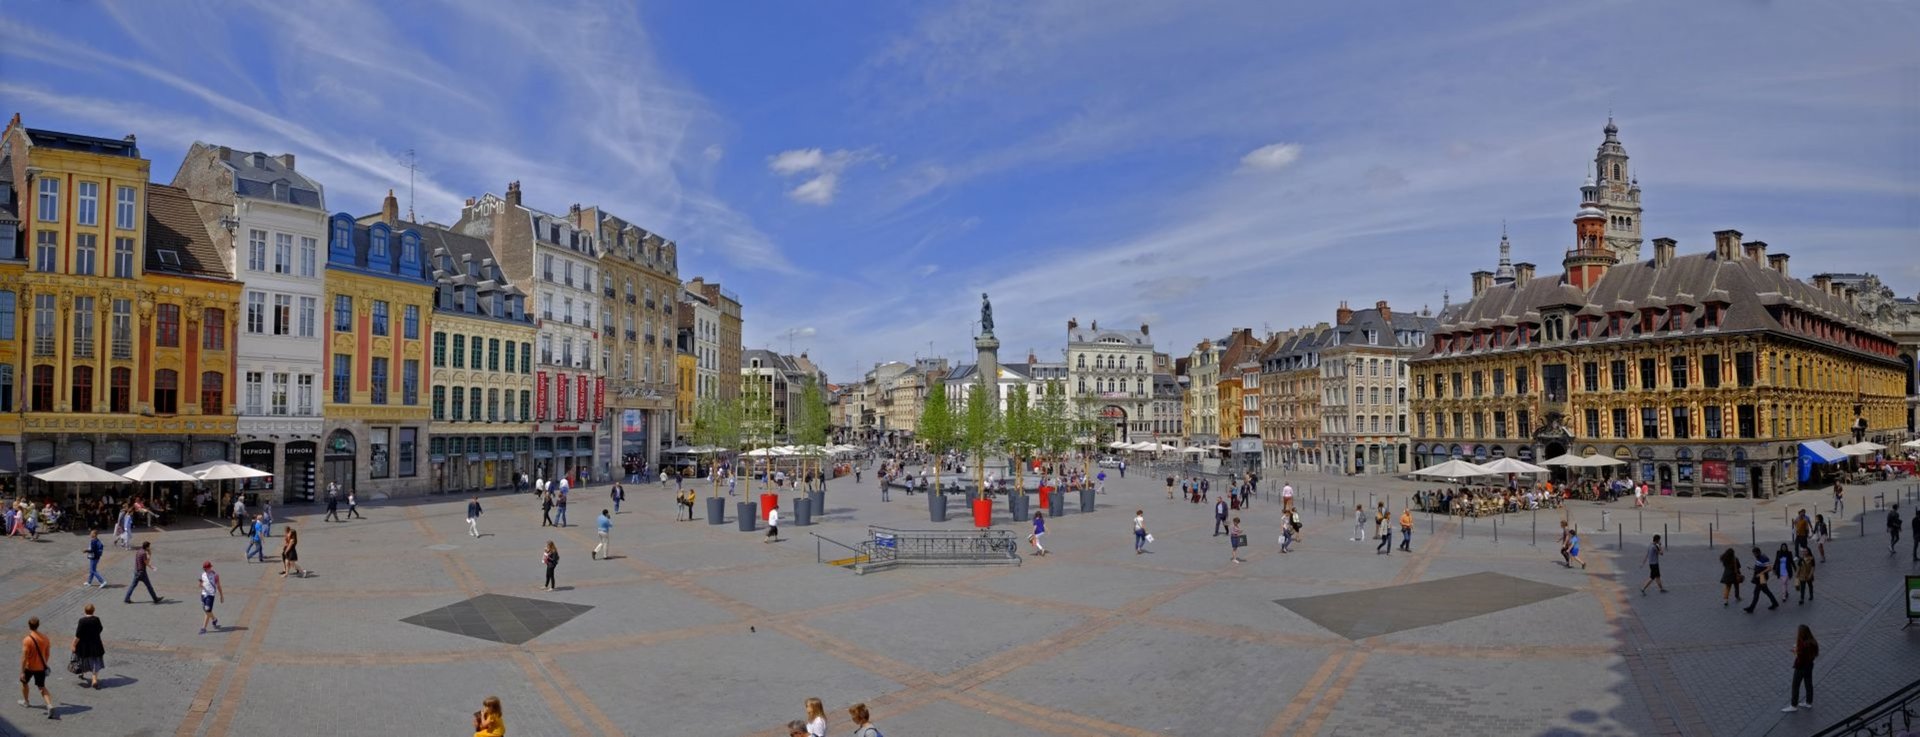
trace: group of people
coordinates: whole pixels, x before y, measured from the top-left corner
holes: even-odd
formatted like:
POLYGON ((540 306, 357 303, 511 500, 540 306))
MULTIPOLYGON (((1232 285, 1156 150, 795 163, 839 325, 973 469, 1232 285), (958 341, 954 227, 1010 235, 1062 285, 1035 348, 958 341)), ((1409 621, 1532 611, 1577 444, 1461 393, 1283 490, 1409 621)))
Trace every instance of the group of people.
POLYGON ((1415 504, 1422 511, 1446 515, 1473 516, 1561 508, 1565 496, 1548 484, 1538 487, 1530 486, 1525 488, 1467 487, 1453 487, 1416 491, 1414 495, 1415 504))
MULTIPOLYGON (((790 721, 787 725, 788 737, 826 737, 829 727, 823 703, 819 698, 809 698, 804 701, 805 718, 790 721)), ((864 703, 857 703, 847 708, 848 714, 854 728, 853 737, 884 737, 878 728, 873 725, 870 710, 864 703)))

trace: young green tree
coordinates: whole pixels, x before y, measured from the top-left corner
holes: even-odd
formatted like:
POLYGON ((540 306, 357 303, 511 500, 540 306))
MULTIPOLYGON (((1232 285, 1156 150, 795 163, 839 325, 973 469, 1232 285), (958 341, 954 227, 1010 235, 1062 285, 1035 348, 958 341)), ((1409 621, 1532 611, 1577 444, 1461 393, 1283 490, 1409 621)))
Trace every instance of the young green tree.
POLYGON ((1044 386, 1033 415, 1039 431, 1038 449, 1055 464, 1063 463, 1074 438, 1072 406, 1066 396, 1064 384, 1058 381, 1049 381, 1044 386))
MULTIPOLYGON (((798 422, 792 433, 795 443, 805 446, 812 446, 813 452, 821 452, 827 441, 831 426, 831 416, 823 393, 817 383, 809 379, 803 389, 798 414, 798 422)), ((813 456, 814 470, 823 472, 824 456, 813 456)))
POLYGON ((936 494, 939 488, 942 455, 956 447, 958 436, 957 422, 947 396, 944 381, 933 381, 930 385, 922 408, 917 430, 917 437, 932 457, 936 494))
POLYGON ((1003 414, 1002 431, 1005 447, 1014 460, 1016 467, 1016 489, 1024 490, 1024 471, 1035 450, 1042 444, 1044 431, 1041 420, 1034 407, 1028 386, 1020 383, 1010 390, 1006 409, 1003 414))
POLYGON ((1092 458, 1099 445, 1101 424, 1098 415, 1099 400, 1090 396, 1075 397, 1072 423, 1075 445, 1084 448, 1081 457, 1083 468, 1083 476, 1092 477, 1092 458))
MULTIPOLYGON (((743 446, 749 449, 762 449, 773 446, 773 435, 779 424, 775 416, 771 393, 773 389, 772 381, 743 381, 741 400, 741 423, 743 446)), ((765 456, 764 468, 768 478, 772 477, 771 456, 765 456)), ((751 472, 746 477, 748 497, 751 497, 751 472)))
POLYGON ((984 491, 984 459, 986 454, 997 447, 1002 437, 1002 431, 996 386, 984 382, 975 386, 967 396, 962 421, 962 446, 974 460, 977 489, 984 491))
POLYGON ((741 410, 738 400, 727 400, 716 397, 710 397, 700 401, 696 406, 693 433, 694 442, 698 445, 723 449, 712 456, 713 470, 710 474, 714 487, 713 492, 717 497, 720 483, 718 469, 723 453, 737 452, 742 439, 741 410))

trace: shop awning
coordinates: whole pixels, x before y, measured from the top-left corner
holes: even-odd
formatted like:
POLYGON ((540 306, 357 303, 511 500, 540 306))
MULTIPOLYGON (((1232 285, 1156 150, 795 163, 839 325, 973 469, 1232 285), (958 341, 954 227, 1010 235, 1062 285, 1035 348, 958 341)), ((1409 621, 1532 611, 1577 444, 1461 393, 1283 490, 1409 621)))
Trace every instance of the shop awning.
POLYGON ((1799 447, 1799 456, 1813 463, 1835 463, 1848 460, 1849 456, 1824 441, 1814 440, 1801 443, 1799 447))

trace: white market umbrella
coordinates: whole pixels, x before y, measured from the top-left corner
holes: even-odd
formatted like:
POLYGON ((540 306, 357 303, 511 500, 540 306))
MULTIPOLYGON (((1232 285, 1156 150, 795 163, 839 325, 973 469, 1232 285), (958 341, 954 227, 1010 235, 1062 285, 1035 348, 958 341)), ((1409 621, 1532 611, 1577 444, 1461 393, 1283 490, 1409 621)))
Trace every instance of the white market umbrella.
POLYGON ((163 482, 197 482, 201 479, 168 466, 158 461, 151 460, 113 472, 128 480, 144 483, 163 482))
POLYGON ((1463 460, 1453 459, 1446 462, 1415 471, 1412 475, 1449 479, 1456 479, 1484 475, 1490 473, 1481 467, 1463 460))
POLYGON ((1485 464, 1478 464, 1489 473, 1500 474, 1527 474, 1548 473, 1550 469, 1539 466, 1512 458, 1504 457, 1485 464))
POLYGON ((1585 467, 1598 468, 1625 465, 1626 461, 1600 455, 1582 456, 1569 465, 1580 467, 1585 467))
POLYGON ((1920 448, 1920 440, 1912 440, 1914 441, 1909 441, 1902 444, 1902 447, 1913 448, 1920 448))
POLYGON ((663 451, 668 454, 690 454, 698 452, 698 449, 692 446, 675 446, 663 451))
POLYGON ((180 469, 182 473, 188 474, 199 481, 211 481, 265 477, 272 476, 269 472, 258 470, 247 466, 222 460, 215 460, 180 469))
POLYGON ((32 476, 53 483, 125 483, 130 480, 125 477, 80 461, 75 461, 55 468, 33 473, 32 476))
POLYGON ((1837 448, 1839 451, 1850 456, 1868 456, 1872 455, 1880 450, 1884 450, 1885 446, 1869 442, 1861 442, 1837 448))
POLYGON ((1109 443, 1107 447, 1111 449, 1131 449, 1131 444, 1123 441, 1116 440, 1109 443))
POLYGON ((1541 465, 1546 466, 1562 466, 1577 467, 1583 465, 1581 457, 1570 454, 1563 454, 1543 461, 1541 465))
POLYGON ((1207 452, 1207 450, 1196 446, 1189 446, 1179 450, 1185 454, 1203 454, 1207 452))

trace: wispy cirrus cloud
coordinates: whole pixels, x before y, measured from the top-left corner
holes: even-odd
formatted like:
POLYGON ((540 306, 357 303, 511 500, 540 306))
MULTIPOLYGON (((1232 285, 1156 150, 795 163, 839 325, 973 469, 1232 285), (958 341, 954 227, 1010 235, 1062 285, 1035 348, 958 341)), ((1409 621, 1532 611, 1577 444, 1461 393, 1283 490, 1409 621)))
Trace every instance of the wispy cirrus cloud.
POLYGON ((802 181, 787 191, 787 196, 797 202, 820 206, 831 205, 838 193, 844 173, 853 166, 874 159, 870 151, 839 150, 825 151, 819 148, 783 150, 768 158, 768 169, 774 174, 789 178, 802 177, 802 181))
POLYGON ((1243 169, 1272 172, 1287 168, 1299 159, 1301 152, 1300 143, 1275 143, 1263 146, 1253 150, 1241 157, 1240 164, 1243 169))

